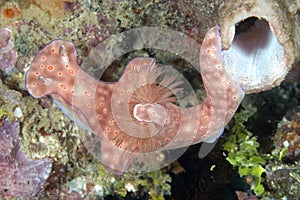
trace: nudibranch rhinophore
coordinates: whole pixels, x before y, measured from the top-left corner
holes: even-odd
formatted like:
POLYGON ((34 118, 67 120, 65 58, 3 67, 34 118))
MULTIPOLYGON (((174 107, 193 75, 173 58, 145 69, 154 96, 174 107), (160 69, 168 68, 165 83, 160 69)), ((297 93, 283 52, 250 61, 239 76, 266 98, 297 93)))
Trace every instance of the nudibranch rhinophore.
POLYGON ((294 1, 272 0, 227 0, 222 2, 220 8, 218 8, 220 29, 222 41, 222 46, 224 54, 224 60, 226 71, 234 80, 240 84, 246 93, 254 93, 270 89, 280 84, 283 80, 295 61, 300 58, 300 33, 299 12, 300 6, 299 2, 294 1))
MULTIPOLYGON (((66 114, 88 130, 94 133, 101 143, 100 152, 100 160, 107 169, 116 174, 123 174, 135 159, 139 165, 146 166, 162 166, 167 165, 156 158, 159 152, 185 147, 201 142, 207 143, 199 152, 200 157, 205 156, 210 150, 215 142, 222 133, 225 127, 234 114, 244 96, 243 90, 225 71, 222 55, 219 28, 216 26, 207 33, 200 50, 200 69, 207 96, 205 100, 200 104, 185 108, 176 105, 177 93, 181 91, 180 86, 182 82, 167 74, 157 81, 164 73, 165 69, 157 66, 153 58, 134 58, 127 66, 119 81, 115 83, 100 81, 91 76, 79 67, 76 60, 76 51, 74 45, 70 42, 62 40, 54 40, 41 50, 34 59, 26 75, 26 88, 33 97, 38 98, 49 94, 66 114)), ((174 153, 173 157, 178 158, 178 154, 174 153)), ((145 169, 141 167, 137 171, 145 169)))

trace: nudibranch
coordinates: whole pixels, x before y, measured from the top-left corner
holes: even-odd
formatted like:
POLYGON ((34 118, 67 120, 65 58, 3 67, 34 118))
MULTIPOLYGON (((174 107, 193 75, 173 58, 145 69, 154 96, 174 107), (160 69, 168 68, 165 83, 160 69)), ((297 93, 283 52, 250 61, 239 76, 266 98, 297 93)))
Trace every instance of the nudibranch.
MULTIPOLYGON (((100 152, 100 160, 107 169, 116 174, 121 174, 127 170, 131 163, 135 160, 145 165, 150 165, 160 161, 155 160, 156 153, 166 150, 176 149, 200 142, 205 142, 212 145, 222 133, 224 128, 234 114, 244 96, 242 88, 236 83, 231 78, 225 71, 222 57, 221 40, 217 25, 207 33, 200 50, 200 69, 207 96, 201 104, 185 108, 175 105, 177 99, 176 94, 181 90, 180 86, 182 82, 169 75, 164 75, 164 68, 158 66, 153 58, 135 58, 129 62, 119 81, 114 83, 97 80, 81 69, 76 60, 76 49, 72 43, 64 40, 55 40, 51 42, 38 53, 26 74, 26 86, 29 93, 37 99, 49 94, 67 115, 86 129, 94 133, 101 143, 100 152), (163 78, 159 79, 163 74, 163 78)), ((198 155, 203 156, 212 148, 205 144, 198 155)))

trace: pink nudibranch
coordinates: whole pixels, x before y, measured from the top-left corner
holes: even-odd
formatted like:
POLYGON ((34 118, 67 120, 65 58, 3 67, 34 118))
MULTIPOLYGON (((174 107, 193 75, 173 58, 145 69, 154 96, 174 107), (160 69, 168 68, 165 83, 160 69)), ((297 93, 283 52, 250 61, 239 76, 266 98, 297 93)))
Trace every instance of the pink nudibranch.
MULTIPOLYGON (((243 89, 229 77, 224 68, 221 47, 221 40, 217 26, 208 31, 201 47, 200 56, 200 68, 203 81, 208 96, 201 104, 187 108, 183 108, 174 104, 176 92, 180 91, 179 86, 182 82, 177 82, 167 75, 157 84, 156 79, 164 73, 163 69, 157 66, 153 58, 135 58, 129 62, 124 73, 118 82, 110 83, 98 80, 92 77, 78 66, 76 59, 76 51, 74 46, 71 42, 60 40, 54 40, 41 50, 35 58, 26 74, 26 88, 33 97, 38 98, 49 95, 58 103, 64 112, 71 116, 85 128, 95 134, 101 143, 100 160, 105 167, 115 174, 122 174, 135 158, 143 159, 146 154, 152 156, 157 151, 175 149, 201 142, 214 143, 222 133, 224 128, 234 114, 244 96, 243 89)), ((200 151, 200 156, 206 155, 211 148, 203 146, 208 149, 200 151)))

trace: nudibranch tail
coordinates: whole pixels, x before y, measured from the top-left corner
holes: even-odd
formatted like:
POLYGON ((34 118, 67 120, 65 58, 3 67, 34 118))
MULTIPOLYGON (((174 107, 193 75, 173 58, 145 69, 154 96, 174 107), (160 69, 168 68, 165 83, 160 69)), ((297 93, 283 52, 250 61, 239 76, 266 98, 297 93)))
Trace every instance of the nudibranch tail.
MULTIPOLYGON (((200 66, 202 78, 204 83, 207 94, 207 98, 204 102, 204 108, 209 112, 203 112, 206 113, 206 118, 202 121, 209 121, 207 125, 200 125, 200 127, 207 127, 207 132, 204 141, 210 143, 214 143, 218 137, 222 134, 224 128, 232 117, 238 107, 244 96, 244 92, 240 86, 236 83, 232 79, 227 73, 224 64, 221 46, 221 37, 219 31, 219 27, 217 26, 208 31, 205 37, 201 47, 200 54, 200 66)), ((207 153, 201 151, 209 150, 210 152, 211 148, 202 148, 198 155, 206 155, 207 153)))

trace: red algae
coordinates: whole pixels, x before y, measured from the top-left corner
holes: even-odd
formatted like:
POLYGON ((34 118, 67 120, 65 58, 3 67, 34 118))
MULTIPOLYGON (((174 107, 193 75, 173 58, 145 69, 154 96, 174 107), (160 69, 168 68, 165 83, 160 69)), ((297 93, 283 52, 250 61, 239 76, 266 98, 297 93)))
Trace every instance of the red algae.
POLYGON ((34 196, 39 192, 40 188, 45 182, 49 176, 51 171, 52 165, 52 160, 45 158, 46 159, 33 160, 29 158, 26 154, 21 148, 19 136, 19 122, 10 122, 5 120, 1 122, 0 131, 0 187, 0 197, 6 199, 6 198, 19 197, 23 199, 27 199, 34 196))
POLYGON ((11 35, 11 31, 10 30, 6 28, 4 28, 0 29, 0 70, 7 71, 7 72, 13 68, 17 58, 17 51, 15 51, 14 44, 14 42, 10 40, 11 35))

